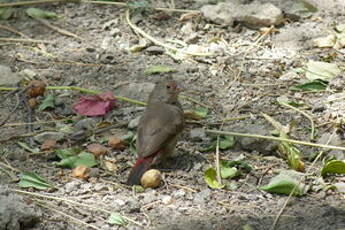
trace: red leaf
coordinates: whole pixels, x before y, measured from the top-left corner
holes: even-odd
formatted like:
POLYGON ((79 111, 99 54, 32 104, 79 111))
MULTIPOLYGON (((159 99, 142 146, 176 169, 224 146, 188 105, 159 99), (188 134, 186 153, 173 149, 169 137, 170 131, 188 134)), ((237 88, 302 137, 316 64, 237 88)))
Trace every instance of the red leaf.
POLYGON ((115 106, 115 98, 112 92, 108 92, 97 95, 87 96, 84 96, 80 97, 78 102, 73 105, 73 110, 77 113, 81 115, 92 116, 103 116, 115 106))

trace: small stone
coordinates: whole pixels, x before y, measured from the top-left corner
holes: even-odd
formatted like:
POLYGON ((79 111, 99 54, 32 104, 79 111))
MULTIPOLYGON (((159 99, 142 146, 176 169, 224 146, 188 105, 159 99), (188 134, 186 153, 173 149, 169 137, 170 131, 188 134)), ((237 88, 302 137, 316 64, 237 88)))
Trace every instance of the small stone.
POLYGON ((10 67, 4 65, 0 65, 0 86, 15 86, 19 83, 21 79, 18 75, 18 74, 12 72, 10 68, 10 67))
POLYGON ((145 48, 145 52, 146 52, 153 55, 159 55, 164 53, 165 51, 162 47, 156 46, 152 46, 148 47, 146 50, 145 48))
POLYGON ((159 186, 161 182, 162 177, 160 171, 155 169, 151 169, 147 171, 146 171, 141 178, 141 185, 145 188, 154 188, 159 186))
POLYGON ((161 199, 162 203, 166 205, 172 204, 173 202, 174 201, 172 197, 168 195, 164 195, 161 199))
POLYGON ((107 187, 102 183, 98 183, 94 185, 94 190, 98 192, 105 189, 107 187))
POLYGON ((26 78, 30 79, 34 79, 37 74, 37 73, 30 69, 25 69, 21 71, 20 70, 19 75, 20 75, 26 78))
POLYGON ((139 116, 133 119, 129 122, 128 127, 130 129, 134 129, 138 127, 141 116, 139 116))
POLYGON ((58 132, 49 131, 38 134, 34 138, 34 140, 41 144, 44 143, 45 140, 53 140, 57 142, 63 140, 65 136, 64 133, 58 132))
POLYGON ((205 139, 206 138, 206 134, 204 129, 202 128, 195 128, 191 130, 190 133, 190 138, 194 141, 201 141, 205 139))
POLYGON ((65 185, 65 189, 66 193, 69 193, 75 190, 79 189, 80 182, 76 180, 70 182, 66 184, 65 185))
POLYGON ((181 189, 173 192, 173 196, 176 198, 181 198, 185 196, 186 192, 183 190, 181 189))

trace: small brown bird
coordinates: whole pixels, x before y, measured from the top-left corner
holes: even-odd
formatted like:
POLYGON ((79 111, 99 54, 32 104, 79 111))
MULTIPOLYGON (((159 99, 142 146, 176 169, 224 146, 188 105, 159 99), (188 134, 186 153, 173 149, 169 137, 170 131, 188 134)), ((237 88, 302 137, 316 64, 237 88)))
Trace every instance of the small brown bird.
POLYGON ((177 142, 178 135, 182 132, 184 124, 184 116, 182 108, 178 100, 178 95, 181 89, 174 80, 167 80, 157 83, 149 97, 147 106, 143 116, 142 117, 139 122, 137 137, 137 144, 138 158, 129 175, 127 182, 128 185, 133 185, 140 184, 140 181, 143 174, 154 164, 160 163, 162 161, 168 156, 173 153, 177 142))

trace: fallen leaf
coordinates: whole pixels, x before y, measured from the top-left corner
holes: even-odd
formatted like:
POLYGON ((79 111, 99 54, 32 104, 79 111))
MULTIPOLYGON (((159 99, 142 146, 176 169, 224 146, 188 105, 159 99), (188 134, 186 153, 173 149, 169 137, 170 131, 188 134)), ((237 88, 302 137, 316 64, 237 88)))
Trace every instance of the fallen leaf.
POLYGON ((113 162, 106 160, 104 161, 103 161, 105 169, 111 172, 115 172, 119 169, 118 168, 113 162))
POLYGON ((104 115, 112 109, 115 105, 115 97, 114 97, 112 92, 107 92, 102 94, 89 96, 82 96, 77 103, 74 104, 73 108, 76 113, 81 115, 90 116, 102 116, 104 115))
POLYGON ((33 187, 40 190, 45 190, 50 188, 54 188, 54 186, 50 184, 42 177, 35 173, 31 172, 24 172, 20 174, 20 180, 18 185, 21 187, 25 187, 25 188, 29 187, 33 187))
POLYGON ((41 150, 45 151, 50 150, 56 145, 56 140, 47 139, 49 140, 45 140, 41 146, 41 150))
POLYGON ((75 167, 72 172, 72 176, 76 178, 83 179, 87 179, 89 176, 90 168, 87 167, 83 165, 78 165, 80 166, 75 167))
POLYGON ((119 150, 121 150, 125 149, 124 140, 118 137, 111 137, 108 142, 108 144, 111 148, 119 150))
POLYGON ((338 75, 342 72, 341 71, 338 66, 338 65, 334 63, 330 63, 317 61, 310 61, 307 63, 307 67, 306 78, 310 80, 314 80, 318 79, 325 80, 329 80, 338 75))
POLYGON ((47 109, 49 108, 54 109, 55 107, 55 96, 53 95, 47 95, 47 96, 40 105, 38 109, 38 110, 42 111, 47 109))
POLYGON ((111 213, 107 221, 107 223, 111 224, 115 224, 118 225, 123 226, 127 224, 127 221, 118 213, 112 212, 114 213, 111 213))
POLYGON ((321 176, 326 176, 328 174, 345 174, 345 162, 340 160, 330 160, 332 161, 328 161, 324 166, 321 171, 321 176))
POLYGON ((108 151, 108 149, 102 145, 97 143, 93 143, 95 144, 91 144, 87 146, 87 150, 96 156, 98 156, 106 154, 108 151))
POLYGON ((219 183, 218 182, 216 178, 216 172, 214 168, 211 167, 205 171, 204 175, 204 179, 207 184, 210 188, 216 189, 220 189, 226 186, 219 183))
POLYGON ((48 11, 44 11, 40 9, 36 8, 29 8, 26 10, 26 14, 33 18, 45 18, 49 19, 52 18, 56 18, 58 17, 56 13, 48 11))
MULTIPOLYGON (((64 158, 59 162, 56 164, 59 166, 71 168, 74 168, 80 165, 83 165, 87 167, 92 167, 98 164, 97 163, 97 162, 94 155, 90 153, 84 152, 82 152, 77 155, 75 155, 64 158)), ((59 157, 62 155, 58 155, 59 157)))

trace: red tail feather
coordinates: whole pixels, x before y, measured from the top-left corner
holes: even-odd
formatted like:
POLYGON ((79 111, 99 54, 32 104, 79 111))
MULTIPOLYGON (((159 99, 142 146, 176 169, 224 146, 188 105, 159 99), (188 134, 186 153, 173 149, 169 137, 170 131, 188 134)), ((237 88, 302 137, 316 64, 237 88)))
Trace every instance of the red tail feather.
POLYGON ((139 158, 136 162, 131 171, 128 178, 127 183, 129 185, 140 185, 141 178, 144 173, 150 168, 153 160, 153 157, 149 157, 147 158, 139 158))

